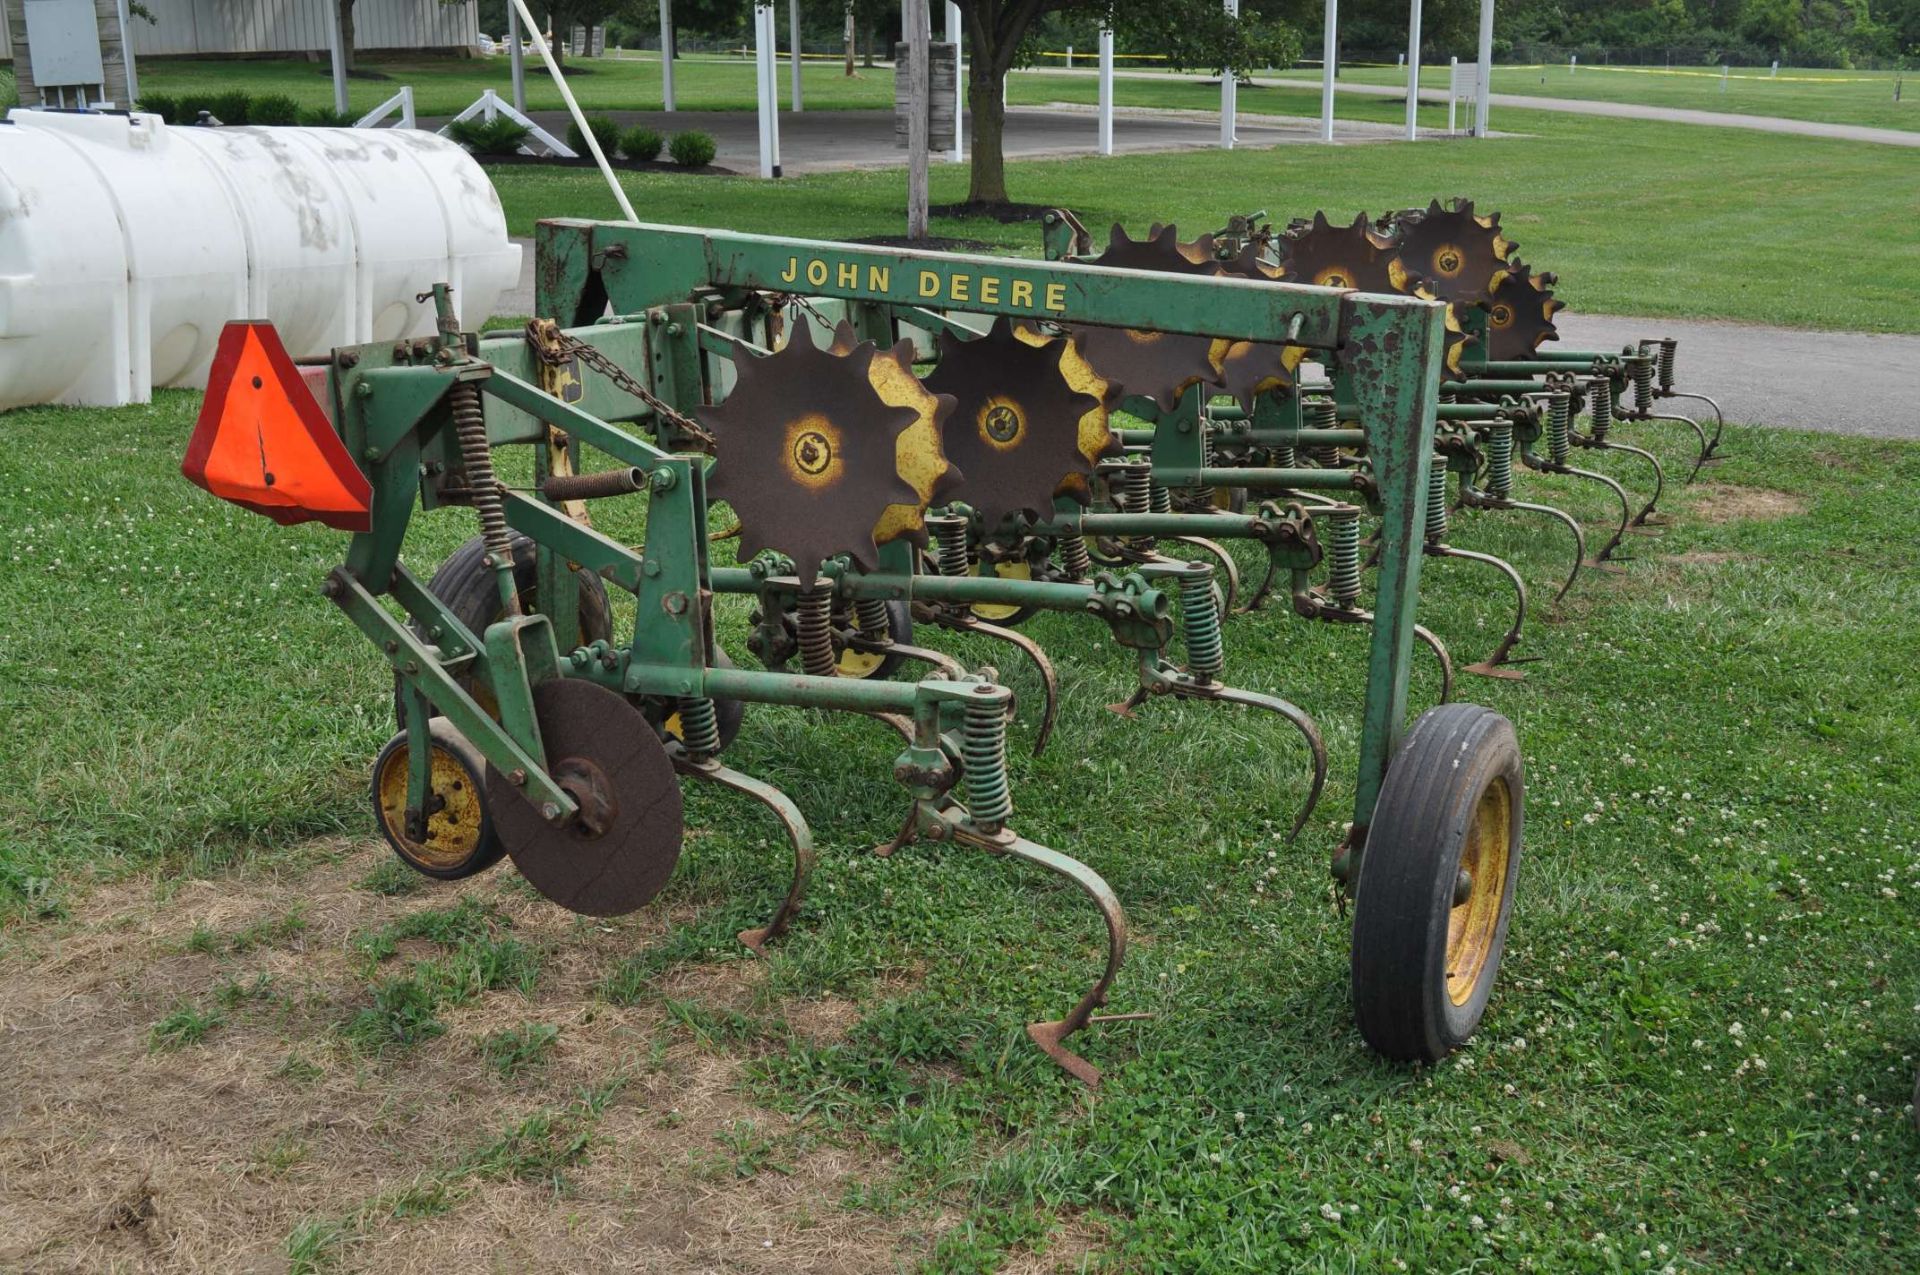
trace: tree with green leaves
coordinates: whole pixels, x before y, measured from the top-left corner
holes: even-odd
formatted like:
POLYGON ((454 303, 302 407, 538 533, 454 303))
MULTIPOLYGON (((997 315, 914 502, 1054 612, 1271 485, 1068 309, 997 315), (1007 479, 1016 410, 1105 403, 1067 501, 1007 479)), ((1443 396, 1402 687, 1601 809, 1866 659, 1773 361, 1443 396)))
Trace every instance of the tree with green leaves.
POLYGON ((1004 151, 1004 84, 1007 73, 1021 60, 1028 35, 1038 20, 1051 13, 1093 16, 1130 44, 1164 52, 1174 67, 1244 74, 1259 66, 1290 64, 1300 54, 1299 34, 1283 21, 1264 16, 1258 4, 1247 4, 1242 17, 1229 17, 1220 0, 957 0, 964 22, 967 65, 967 101, 973 128, 969 203, 1007 204, 1004 151))

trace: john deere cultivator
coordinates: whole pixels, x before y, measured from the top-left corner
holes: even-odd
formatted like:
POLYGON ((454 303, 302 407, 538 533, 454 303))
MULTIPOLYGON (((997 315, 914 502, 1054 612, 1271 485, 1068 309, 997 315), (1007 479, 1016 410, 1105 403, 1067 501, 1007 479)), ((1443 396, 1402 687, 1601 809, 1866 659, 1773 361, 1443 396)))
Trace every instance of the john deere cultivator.
POLYGON ((756 798, 781 818, 793 845, 792 887, 767 924, 740 937, 757 950, 792 922, 815 854, 806 821, 786 795, 720 760, 748 705, 771 703, 864 714, 901 734, 905 817, 888 853, 920 837, 1021 859, 1069 879, 1099 907, 1110 937, 1104 970, 1068 1014, 1028 1028, 1044 1051, 1088 1084, 1100 1073, 1062 1043, 1107 1003, 1127 942, 1121 904, 1092 868, 1016 835, 1005 750, 1013 697, 991 668, 968 670, 915 633, 962 630, 1017 646, 1048 688, 1035 744, 1043 747, 1052 712, 1051 661, 1013 626, 1040 609, 1086 616, 1131 655, 1138 685, 1124 712, 1160 695, 1275 712, 1298 728, 1311 759, 1300 829, 1326 778, 1326 753, 1312 719, 1285 699, 1227 684, 1222 622, 1237 593, 1224 540, 1252 542, 1308 615, 1371 626, 1353 825, 1333 869, 1354 900, 1352 978, 1358 1024, 1371 1045, 1393 1057, 1435 1059, 1465 1041, 1479 1022, 1500 961, 1521 845, 1524 777, 1512 726, 1489 709, 1443 703, 1404 732, 1420 570, 1444 507, 1433 479, 1448 309, 1427 299, 1222 274, 1210 255, 1187 269, 1006 261, 641 225, 563 221, 540 226, 538 312, 527 332, 483 338, 461 331, 445 287, 435 340, 342 349, 303 380, 264 324, 228 328, 185 472, 214 493, 287 522, 314 518, 353 534, 323 590, 385 655, 397 678, 399 730, 374 763, 373 806, 386 838, 407 862, 434 877, 463 878, 506 856, 554 902, 591 916, 629 912, 662 890, 683 848, 678 772, 756 798), (403 558, 415 509, 471 506, 480 534, 424 584, 403 558), (748 595, 757 671, 739 667, 714 643, 713 597, 748 595), (592 503, 645 501, 645 543, 630 547, 593 526, 592 503), (1332 419, 1300 413, 1295 373, 1306 357, 1328 370, 1332 419), (1362 509, 1377 516, 1372 608, 1360 607, 1362 509), (493 455, 510 447, 531 451, 531 486, 505 487, 493 455), (1151 404, 1150 439, 1116 432, 1108 418, 1120 403, 1151 404), (607 584, 636 596, 633 631, 613 633, 607 584), (1282 496, 1248 505, 1214 494, 1225 487, 1282 496), (914 334, 932 334, 932 371, 916 361, 914 334), (710 545, 733 539, 738 566, 711 561, 710 545), (709 530, 713 501, 731 506, 734 526, 709 530), (1234 396, 1237 418, 1212 405, 1206 387, 1234 396), (921 681, 884 676, 918 664, 921 681), (1326 588, 1309 584, 1324 555, 1326 588))
MULTIPOLYGON (((1295 282, 1431 298, 1446 303, 1442 381, 1424 548, 1427 555, 1476 562, 1501 573, 1516 597, 1513 619, 1493 652, 1467 670, 1489 676, 1519 677, 1510 664, 1528 612, 1526 587, 1511 564, 1449 543, 1449 508, 1530 512, 1554 518, 1573 535, 1573 562, 1555 597, 1564 597, 1583 565, 1608 570, 1629 530, 1650 523, 1666 479, 1652 452, 1620 441, 1614 430, 1621 421, 1671 421, 1688 425, 1700 443, 1693 473, 1715 455, 1720 439, 1719 408, 1709 399, 1674 388, 1675 340, 1646 340, 1617 353, 1556 351, 1554 275, 1533 273, 1500 230, 1498 215, 1479 215, 1468 200, 1336 224, 1319 212, 1276 233, 1258 215, 1233 217, 1225 228, 1186 243, 1172 226, 1157 226, 1137 242, 1116 226, 1102 253, 1070 213, 1056 210, 1045 219, 1048 257, 1165 274, 1295 282), (1618 499, 1621 518, 1602 548, 1589 560, 1583 528, 1562 509, 1515 498, 1515 455, 1527 468, 1598 482, 1618 499), (1653 492, 1639 508, 1616 478, 1570 464, 1574 448, 1631 455, 1651 468, 1653 492), (1689 417, 1654 410, 1665 400, 1705 402, 1716 415, 1713 435, 1689 417), (1573 427, 1583 408, 1589 413, 1587 433, 1573 427), (1447 473, 1457 475, 1457 498, 1448 497, 1447 473)), ((1104 335, 1082 340, 1094 368, 1129 366, 1127 410, 1155 427, 1120 432, 1149 465, 1151 481, 1169 486, 1190 480, 1203 458, 1221 492, 1245 490, 1284 500, 1304 495, 1279 473, 1302 462, 1366 478, 1368 438, 1350 426, 1354 406, 1342 375, 1307 381, 1299 373, 1309 353, 1296 347, 1230 346, 1170 337, 1155 343, 1150 359, 1104 335), (1300 446, 1301 429, 1313 429, 1324 443, 1300 446)), ((1326 596, 1351 608, 1360 573, 1345 568, 1357 555, 1357 510, 1314 509, 1334 563, 1326 596)), ((1295 596, 1303 614, 1326 616, 1326 601, 1295 596)), ((1256 606, 1271 589, 1272 576, 1252 597, 1256 606)))

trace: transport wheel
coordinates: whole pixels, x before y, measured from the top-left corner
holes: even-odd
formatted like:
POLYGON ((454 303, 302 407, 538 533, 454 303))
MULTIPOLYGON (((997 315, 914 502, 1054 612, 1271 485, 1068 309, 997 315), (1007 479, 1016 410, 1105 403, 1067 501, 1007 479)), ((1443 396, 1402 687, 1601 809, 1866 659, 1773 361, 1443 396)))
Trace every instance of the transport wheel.
MULTIPOLYGON (((1018 627, 1037 613, 1037 608, 993 603, 975 603, 970 608, 971 614, 980 620, 1003 627, 1018 627)), ((992 574, 1000 578, 1027 581, 1033 580, 1032 566, 1023 560, 994 563, 992 574)), ((983 564, 976 564, 973 571, 975 575, 986 575, 983 564)))
POLYGON ((406 810, 409 784, 410 742, 405 730, 392 737, 374 762, 370 796, 378 825, 387 842, 406 864, 421 874, 441 880, 457 880, 478 874, 499 861, 506 849, 497 838, 485 797, 486 761, 444 717, 431 720, 430 791, 432 804, 422 826, 418 821, 410 831, 406 810))
MULTIPOLYGON (((837 654, 837 668, 839 676, 860 679, 889 678, 905 661, 905 657, 895 653, 867 652, 844 646, 837 654)), ((887 602, 889 636, 893 642, 912 644, 913 627, 909 605, 903 601, 887 602)), ((858 616, 849 609, 843 617, 847 625, 856 630, 860 629, 858 616)))
MULTIPOLYGON (((495 574, 484 562, 486 548, 478 535, 466 542, 435 571, 427 590, 447 606, 477 639, 483 639, 487 626, 503 617, 495 574)), ((612 639, 612 624, 610 606, 603 581, 583 571, 576 576, 579 586, 578 620, 583 643, 612 639)), ((532 612, 539 610, 538 574, 533 540, 515 532, 512 544, 515 583, 523 611, 532 612)), ((497 716, 497 704, 489 688, 461 675, 457 681, 489 715, 497 716)), ((399 681, 396 677, 396 720, 404 727, 404 707, 398 702, 399 681)))
POLYGON ((1522 844, 1524 792, 1522 763, 1515 732, 1506 718, 1482 706, 1454 703, 1431 708, 1417 720, 1390 764, 1361 857, 1355 900, 1351 958, 1352 989, 1358 1028, 1371 1047, 1388 1057, 1408 1061, 1438 1061, 1469 1039, 1485 1011, 1504 948, 1522 844))

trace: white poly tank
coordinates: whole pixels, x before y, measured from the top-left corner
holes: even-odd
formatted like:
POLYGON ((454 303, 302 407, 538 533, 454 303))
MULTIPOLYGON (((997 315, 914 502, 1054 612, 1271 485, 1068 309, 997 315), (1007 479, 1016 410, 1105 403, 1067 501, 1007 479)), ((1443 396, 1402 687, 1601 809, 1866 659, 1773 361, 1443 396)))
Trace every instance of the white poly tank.
POLYGON ((449 282, 464 326, 477 328, 519 278, 521 248, 509 240, 498 196, 480 166, 456 143, 421 130, 167 126, 155 115, 68 114, 15 109, 0 127, 0 408, 41 403, 112 405, 149 401, 153 387, 202 386, 222 327, 230 319, 271 319, 294 357, 322 355, 335 346, 431 335, 433 306, 415 299, 437 282, 449 282))

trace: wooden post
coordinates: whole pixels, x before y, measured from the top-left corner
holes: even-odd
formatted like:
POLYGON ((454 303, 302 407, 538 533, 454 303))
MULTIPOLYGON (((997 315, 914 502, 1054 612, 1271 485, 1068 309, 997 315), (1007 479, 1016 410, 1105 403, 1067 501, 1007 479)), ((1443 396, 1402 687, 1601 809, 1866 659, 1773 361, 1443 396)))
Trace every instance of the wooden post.
POLYGON ((903 42, 907 51, 909 181, 907 226, 910 240, 924 240, 928 234, 929 138, 928 133, 929 82, 928 67, 928 0, 903 0, 903 42))

